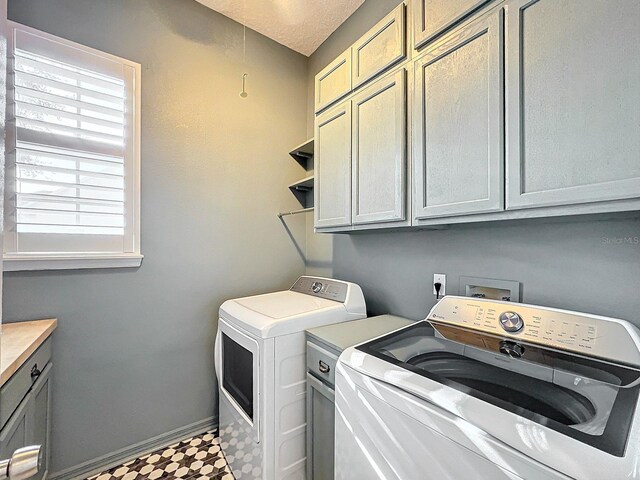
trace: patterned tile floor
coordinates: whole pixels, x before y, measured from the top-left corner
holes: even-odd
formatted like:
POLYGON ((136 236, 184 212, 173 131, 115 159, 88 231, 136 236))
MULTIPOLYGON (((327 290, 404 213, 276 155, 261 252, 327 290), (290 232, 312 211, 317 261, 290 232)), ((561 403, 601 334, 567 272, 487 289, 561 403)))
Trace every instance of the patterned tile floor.
POLYGON ((158 450, 110 469, 88 478, 87 480, 164 480, 168 479, 191 480, 234 480, 221 450, 216 431, 209 431, 158 450))

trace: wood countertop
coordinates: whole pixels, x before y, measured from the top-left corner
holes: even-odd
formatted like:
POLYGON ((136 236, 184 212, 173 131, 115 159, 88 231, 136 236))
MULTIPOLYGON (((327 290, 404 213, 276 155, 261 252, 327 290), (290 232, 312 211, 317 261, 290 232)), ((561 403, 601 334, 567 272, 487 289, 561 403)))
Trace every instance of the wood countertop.
POLYGON ((0 350, 0 386, 1 388, 32 354, 40 347, 56 328, 57 324, 57 319, 40 320, 12 323, 7 323, 2 325, 2 330, 0 350))

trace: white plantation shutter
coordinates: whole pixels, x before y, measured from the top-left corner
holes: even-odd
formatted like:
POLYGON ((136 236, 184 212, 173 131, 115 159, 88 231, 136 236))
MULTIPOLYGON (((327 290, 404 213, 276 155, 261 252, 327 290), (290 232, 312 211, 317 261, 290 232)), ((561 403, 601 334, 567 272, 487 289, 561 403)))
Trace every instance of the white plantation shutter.
POLYGON ((139 137, 139 65, 14 23, 10 23, 7 134, 7 170, 5 208, 5 256, 44 254, 115 254, 138 253, 139 137))

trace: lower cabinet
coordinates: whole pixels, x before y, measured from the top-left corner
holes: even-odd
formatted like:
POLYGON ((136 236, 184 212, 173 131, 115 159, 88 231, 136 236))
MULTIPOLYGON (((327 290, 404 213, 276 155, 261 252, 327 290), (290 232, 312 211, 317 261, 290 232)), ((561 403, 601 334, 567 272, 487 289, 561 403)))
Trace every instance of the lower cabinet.
POLYGON ((29 396, 27 396, 21 403, 2 430, 0 432, 0 460, 4 460, 10 458, 16 450, 29 445, 28 422, 28 418, 31 411, 30 407, 29 396))
POLYGON ((32 445, 41 445, 41 470, 31 479, 42 480, 47 478, 49 466, 50 448, 51 375, 52 365, 50 361, 38 376, 34 374, 38 373, 33 371, 35 380, 30 389, 0 431, 0 460, 9 459, 17 449, 32 445))
POLYGON ((42 467, 40 471, 32 480, 39 480, 44 479, 48 476, 49 470, 50 448, 50 426, 51 422, 50 418, 51 408, 51 376, 52 364, 50 363, 45 369, 34 385, 30 394, 30 399, 31 409, 28 425, 30 428, 30 444, 35 445, 40 445, 42 454, 42 467))
POLYGON ((335 419, 335 390, 309 373, 307 373, 307 380, 307 480, 334 480, 334 441, 335 419))

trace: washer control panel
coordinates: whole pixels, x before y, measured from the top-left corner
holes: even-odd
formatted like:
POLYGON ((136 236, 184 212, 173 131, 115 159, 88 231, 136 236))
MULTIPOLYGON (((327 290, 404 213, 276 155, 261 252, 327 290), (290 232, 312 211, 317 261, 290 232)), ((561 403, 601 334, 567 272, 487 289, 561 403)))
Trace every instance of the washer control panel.
POLYGON ((302 276, 295 283, 290 290, 327 299, 344 303, 347 296, 348 283, 335 280, 322 278, 302 276))
POLYGON ((560 349, 608 359, 617 359, 633 365, 640 365, 640 333, 637 328, 626 321, 550 308, 475 298, 451 296, 445 296, 431 311, 426 319, 493 334, 500 337, 511 338, 560 349))

